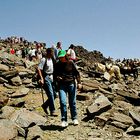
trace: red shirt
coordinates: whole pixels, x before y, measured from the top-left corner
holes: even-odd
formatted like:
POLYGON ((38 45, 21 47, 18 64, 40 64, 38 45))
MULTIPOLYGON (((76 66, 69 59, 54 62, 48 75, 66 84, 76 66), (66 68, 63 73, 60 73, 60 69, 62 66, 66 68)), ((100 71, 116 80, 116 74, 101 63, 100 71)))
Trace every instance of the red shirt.
POLYGON ((10 52, 11 54, 15 54, 15 50, 13 49, 11 49, 10 52))

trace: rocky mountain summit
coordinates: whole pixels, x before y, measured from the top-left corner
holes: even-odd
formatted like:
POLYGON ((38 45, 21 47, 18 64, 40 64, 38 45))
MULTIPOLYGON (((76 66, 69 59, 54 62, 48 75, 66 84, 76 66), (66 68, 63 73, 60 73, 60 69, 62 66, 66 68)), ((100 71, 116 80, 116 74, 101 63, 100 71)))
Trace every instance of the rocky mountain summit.
MULTIPOLYGON (((8 43, 1 41, 0 46, 0 113, 0 132, 1 130, 0 140, 119 140, 140 140, 140 80, 139 76, 135 81, 131 76, 128 75, 127 79, 109 81, 104 78, 103 74, 95 71, 93 67, 95 62, 112 61, 104 57, 102 53, 98 51, 94 51, 92 52, 88 51, 81 46, 75 46, 75 50, 79 59, 79 60, 76 64, 79 71, 81 75, 82 84, 83 86, 81 90, 77 92, 77 106, 79 125, 75 126, 72 125, 70 119, 70 112, 69 115, 69 126, 64 129, 61 128, 60 115, 60 107, 58 97, 55 101, 58 115, 58 117, 46 116, 41 107, 42 103, 43 103, 42 98, 47 99, 45 92, 39 87, 37 83, 34 79, 36 65, 38 64, 38 61, 27 61, 23 58, 17 57, 16 55, 10 54, 6 51, 8 47, 8 43)), ((22 45, 17 44, 16 44, 17 49, 22 45)), ((24 47, 24 43, 22 46, 24 47)))

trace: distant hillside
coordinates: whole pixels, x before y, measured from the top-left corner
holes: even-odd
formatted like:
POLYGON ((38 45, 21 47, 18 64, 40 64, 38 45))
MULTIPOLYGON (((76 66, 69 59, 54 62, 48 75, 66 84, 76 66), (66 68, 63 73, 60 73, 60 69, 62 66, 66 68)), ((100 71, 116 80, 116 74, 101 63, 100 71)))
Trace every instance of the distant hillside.
POLYGON ((75 51, 77 55, 78 58, 80 58, 90 64, 90 63, 101 62, 109 61, 109 59, 103 56, 103 55, 100 51, 94 50, 95 51, 90 51, 86 50, 83 46, 75 46, 75 51))

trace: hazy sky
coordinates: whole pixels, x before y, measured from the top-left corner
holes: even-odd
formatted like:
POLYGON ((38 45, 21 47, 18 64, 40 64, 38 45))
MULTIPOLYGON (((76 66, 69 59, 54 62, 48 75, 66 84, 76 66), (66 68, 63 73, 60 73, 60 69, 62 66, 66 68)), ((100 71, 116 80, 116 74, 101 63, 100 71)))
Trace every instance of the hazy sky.
POLYGON ((46 43, 48 48, 53 44, 55 44, 59 41, 61 41, 64 49, 67 49, 71 44, 84 46, 83 47, 90 51, 97 50, 101 52, 106 57, 110 56, 113 58, 140 58, 140 0, 0 0, 0 37, 5 38, 12 36, 16 36, 23 37, 30 41, 41 41, 46 43))

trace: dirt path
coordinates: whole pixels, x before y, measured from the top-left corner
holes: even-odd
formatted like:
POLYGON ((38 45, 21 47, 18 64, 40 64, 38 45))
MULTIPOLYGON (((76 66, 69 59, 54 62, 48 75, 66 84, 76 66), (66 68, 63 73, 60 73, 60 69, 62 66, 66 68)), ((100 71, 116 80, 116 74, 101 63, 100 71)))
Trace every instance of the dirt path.
MULTIPOLYGON (((86 120, 87 115, 85 114, 86 112, 86 108, 93 100, 93 93, 86 93, 90 98, 90 100, 81 101, 77 100, 77 108, 79 124, 80 125, 76 126, 72 125, 72 122, 70 116, 70 112, 68 109, 68 122, 69 124, 67 128, 63 129, 61 126, 61 120, 60 111, 59 98, 56 98, 55 102, 56 106, 56 111, 58 115, 59 116, 55 117, 48 116, 48 120, 45 127, 41 128, 44 130, 44 135, 45 139, 43 140, 119 140, 117 139, 124 140, 136 140, 133 136, 128 138, 128 136, 125 137, 125 133, 124 135, 123 132, 119 131, 113 127, 112 126, 108 126, 104 128, 101 128, 95 125, 95 123, 94 119, 88 120, 86 120)), ((34 93, 34 91, 31 92, 33 93, 27 94, 29 95, 25 97, 26 103, 26 107, 32 109, 43 116, 45 116, 45 114, 42 108, 41 109, 42 100, 41 91, 34 93)), ((44 96, 46 100, 47 98, 44 92, 44 96)))
MULTIPOLYGON (((58 115, 59 116, 55 117, 48 116, 48 120, 45 127, 41 129, 43 129, 45 133, 45 136, 46 140, 86 140, 87 137, 89 132, 92 130, 91 127, 87 126, 87 122, 83 122, 82 120, 85 116, 86 107, 87 106, 85 105, 89 103, 88 99, 87 101, 78 101, 77 99, 77 109, 78 115, 79 125, 75 126, 72 124, 72 121, 70 117, 70 112, 68 108, 68 122, 69 124, 67 128, 63 129, 61 126, 61 120, 60 111, 59 98, 56 98, 55 102, 56 106, 56 111, 58 115)), ((34 110, 43 116, 45 116, 45 114, 41 107, 40 107, 42 103, 42 98, 41 91, 37 92, 39 93, 34 93, 32 90, 32 93, 28 94, 29 95, 25 97, 26 103, 26 107, 32 109, 36 109, 34 110)), ((44 98, 47 99, 47 98, 44 92, 44 98)), ((91 93, 90 96, 92 96, 91 93)))

